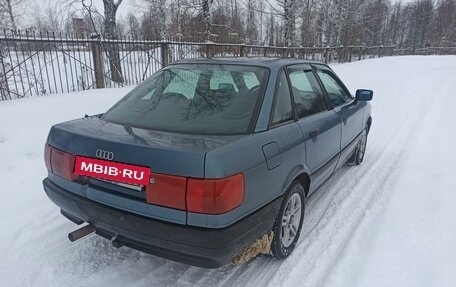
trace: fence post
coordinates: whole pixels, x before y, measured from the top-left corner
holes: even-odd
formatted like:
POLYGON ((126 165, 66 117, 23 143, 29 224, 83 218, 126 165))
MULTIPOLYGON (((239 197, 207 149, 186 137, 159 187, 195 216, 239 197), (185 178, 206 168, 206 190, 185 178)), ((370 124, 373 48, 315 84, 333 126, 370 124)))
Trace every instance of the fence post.
POLYGON ((169 54, 169 43, 165 42, 162 42, 160 45, 161 58, 162 68, 166 66, 170 63, 169 54))
POLYGON ((208 44, 205 45, 206 49, 206 58, 212 58, 213 56, 213 51, 212 46, 214 45, 208 44))
POLYGON ((240 48, 240 57, 244 57, 245 55, 245 45, 241 45, 239 46, 240 48))
POLYGON ((97 89, 101 88, 105 88, 104 69, 103 58, 103 54, 101 42, 99 40, 97 41, 93 41, 91 44, 93 59, 94 69, 95 75, 96 87, 97 89))
POLYGON ((325 48, 324 53, 325 63, 328 63, 329 53, 329 52, 328 48, 325 48))
POLYGON ((263 56, 266 57, 267 57, 267 49, 265 46, 263 49, 263 56))
POLYGON ((3 55, 1 50, 0 52, 0 58, 1 66, 3 71, 0 75, 1 77, 3 74, 4 78, 0 79, 0 88, 0 93, 2 97, 0 100, 7 100, 9 98, 10 101, 12 99, 11 94, 9 87, 8 78, 6 74, 6 70, 5 65, 3 59, 3 55), (2 91, 1 90, 3 88, 7 89, 6 90, 6 94, 2 91))

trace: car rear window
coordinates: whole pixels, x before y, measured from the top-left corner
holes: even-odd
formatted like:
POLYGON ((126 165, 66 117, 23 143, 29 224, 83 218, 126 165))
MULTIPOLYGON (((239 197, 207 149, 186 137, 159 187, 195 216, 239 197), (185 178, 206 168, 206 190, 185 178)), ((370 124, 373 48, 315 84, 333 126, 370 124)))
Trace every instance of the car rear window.
POLYGON ((269 74, 268 69, 262 67, 235 65, 203 64, 184 64, 180 65, 172 65, 165 69, 161 70, 129 93, 101 117, 105 120, 123 125, 155 130, 199 134, 243 134, 251 131, 261 102, 269 74))

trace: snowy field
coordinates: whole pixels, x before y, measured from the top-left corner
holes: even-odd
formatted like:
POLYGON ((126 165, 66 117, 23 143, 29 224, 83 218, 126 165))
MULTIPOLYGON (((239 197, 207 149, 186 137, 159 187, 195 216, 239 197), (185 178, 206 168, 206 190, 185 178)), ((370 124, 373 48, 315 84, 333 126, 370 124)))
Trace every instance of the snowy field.
MULTIPOLYGON (((61 43, 55 43, 38 51, 33 50, 26 53, 18 52, 12 49, 5 53, 5 64, 8 69, 6 75, 9 90, 12 98, 38 96, 73 92, 94 89, 96 80, 95 76, 93 54, 86 46, 66 46, 61 43), (16 67, 11 70, 11 66, 16 67)), ((147 44, 143 42, 138 42, 138 46, 134 47, 118 44, 122 50, 119 51, 121 67, 124 81, 120 86, 127 86, 137 84, 161 69, 161 48, 156 44, 147 44)), ((170 59, 174 61, 185 58, 192 58, 201 57, 200 47, 196 45, 182 45, 169 45, 170 59)), ((109 61, 107 54, 103 53, 103 63, 105 75, 104 79, 106 87, 120 87, 117 83, 111 81, 109 61)), ((20 46, 27 51, 27 46, 20 46)), ((1 87, 6 92, 6 86, 1 87)), ((2 80, 4 75, 0 74, 2 80)), ((28 49, 31 49, 29 44, 28 49)))
POLYGON ((282 263, 263 256, 243 266, 227 266, 214 270, 207 270, 170 261, 125 248, 115 249, 106 239, 93 235, 71 244, 66 235, 77 226, 61 216, 58 209, 45 195, 41 183, 46 174, 43 158, 43 149, 48 130, 52 124, 90 114, 103 112, 127 92, 130 88, 97 90, 12 101, 0 102, 0 286, 275 286, 456 286, 456 177, 453 169, 456 159, 456 56, 403 56, 368 60, 334 66, 335 70, 353 92, 358 88, 370 88, 374 90, 373 123, 364 163, 359 167, 343 167, 308 200, 301 239, 294 253, 282 263))

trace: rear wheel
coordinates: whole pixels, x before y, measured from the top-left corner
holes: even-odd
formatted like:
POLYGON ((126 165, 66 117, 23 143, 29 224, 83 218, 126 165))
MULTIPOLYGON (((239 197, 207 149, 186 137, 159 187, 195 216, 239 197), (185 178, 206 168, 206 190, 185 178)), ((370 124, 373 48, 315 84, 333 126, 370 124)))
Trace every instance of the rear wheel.
POLYGON ((271 251, 273 256, 278 259, 283 259, 289 256, 294 249, 299 238, 303 223, 305 204, 304 188, 300 181, 293 181, 292 183, 285 193, 282 204, 276 219, 273 230, 274 234, 273 240, 271 246, 271 251))

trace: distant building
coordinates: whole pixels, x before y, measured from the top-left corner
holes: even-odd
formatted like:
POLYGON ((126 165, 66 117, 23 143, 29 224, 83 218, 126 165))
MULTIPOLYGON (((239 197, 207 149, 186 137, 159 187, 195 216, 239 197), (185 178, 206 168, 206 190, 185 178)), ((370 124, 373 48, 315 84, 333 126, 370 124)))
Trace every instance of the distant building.
POLYGON ((82 39, 86 38, 86 30, 85 23, 83 18, 73 18, 73 32, 75 37, 82 39))

